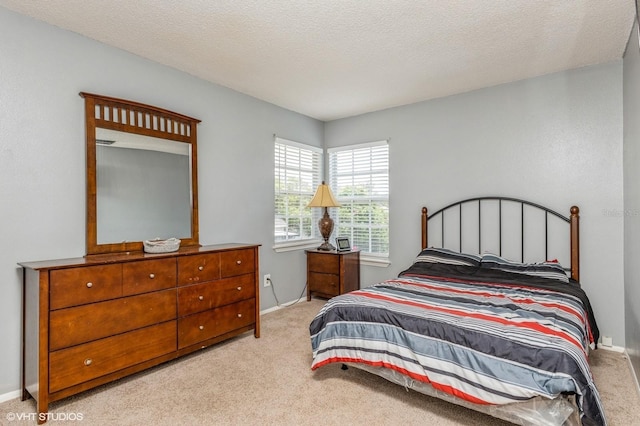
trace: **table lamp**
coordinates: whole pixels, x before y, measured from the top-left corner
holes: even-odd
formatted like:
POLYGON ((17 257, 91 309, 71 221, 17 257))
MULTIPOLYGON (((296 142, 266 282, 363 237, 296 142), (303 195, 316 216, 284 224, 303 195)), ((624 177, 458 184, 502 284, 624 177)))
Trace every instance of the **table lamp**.
POLYGON ((340 204, 335 200, 329 187, 323 180, 307 207, 324 207, 324 214, 318 223, 319 229, 324 241, 317 249, 319 250, 328 251, 335 250, 335 247, 328 241, 334 226, 334 222, 330 217, 328 213, 328 207, 340 207, 340 204))

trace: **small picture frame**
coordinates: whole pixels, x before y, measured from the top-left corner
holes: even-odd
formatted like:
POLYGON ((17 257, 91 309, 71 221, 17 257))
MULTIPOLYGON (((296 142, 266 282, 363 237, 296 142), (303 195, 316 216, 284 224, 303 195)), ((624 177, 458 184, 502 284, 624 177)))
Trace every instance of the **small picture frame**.
POLYGON ((345 237, 336 237, 336 249, 338 252, 349 251, 351 250, 349 239, 345 237))

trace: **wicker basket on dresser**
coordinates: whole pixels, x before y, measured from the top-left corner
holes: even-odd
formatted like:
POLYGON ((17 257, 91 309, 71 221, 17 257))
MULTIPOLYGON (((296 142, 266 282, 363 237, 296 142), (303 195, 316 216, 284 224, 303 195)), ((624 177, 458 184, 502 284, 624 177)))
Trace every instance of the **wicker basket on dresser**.
POLYGON ((46 420, 49 403, 131 374, 252 330, 256 338, 260 336, 259 315, 258 245, 226 244, 213 246, 185 248, 173 253, 151 254, 140 253, 100 255, 83 258, 19 263, 23 268, 23 341, 22 400, 32 396, 36 401, 39 424, 46 420))

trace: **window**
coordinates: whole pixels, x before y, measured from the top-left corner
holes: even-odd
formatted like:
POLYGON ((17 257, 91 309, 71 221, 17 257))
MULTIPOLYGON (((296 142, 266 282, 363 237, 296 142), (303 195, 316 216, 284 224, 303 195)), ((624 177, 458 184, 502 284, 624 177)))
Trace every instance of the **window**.
POLYGON ((386 141, 329 149, 329 167, 330 185, 334 194, 342 206, 332 216, 336 224, 335 236, 350 238, 352 247, 357 247, 366 256, 388 258, 389 249, 389 159, 388 142, 386 141))
POLYGON ((316 223, 319 219, 319 212, 311 211, 316 209, 306 208, 320 182, 320 176, 322 168, 322 149, 276 137, 275 142, 275 212, 274 239, 276 248, 281 247, 309 243, 320 238, 318 228, 316 223))

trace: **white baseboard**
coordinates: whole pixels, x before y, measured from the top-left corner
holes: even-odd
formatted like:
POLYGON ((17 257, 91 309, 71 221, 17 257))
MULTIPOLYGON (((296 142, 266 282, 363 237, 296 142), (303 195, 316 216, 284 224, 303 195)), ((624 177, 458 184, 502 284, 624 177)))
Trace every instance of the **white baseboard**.
POLYGON ((621 353, 625 353, 625 349, 624 347, 614 346, 607 346, 600 344, 598 344, 598 349, 602 349, 604 350, 617 352, 621 353))
POLYGON ((640 395, 640 384, 638 376, 635 373, 629 354, 625 351, 624 353, 625 353, 630 370, 635 382, 637 391, 638 391, 638 395, 640 395))
POLYGON ((275 306, 270 308, 269 308, 260 311, 260 315, 264 315, 278 310, 282 308, 279 306, 275 306))
POLYGON ((260 311, 260 315, 262 315, 276 311, 293 305, 298 303, 307 302, 306 298, 302 298, 294 300, 266 309, 260 311))
POLYGON ((19 398, 21 394, 19 390, 15 390, 4 394, 0 394, 0 403, 8 401, 14 399, 19 398))

